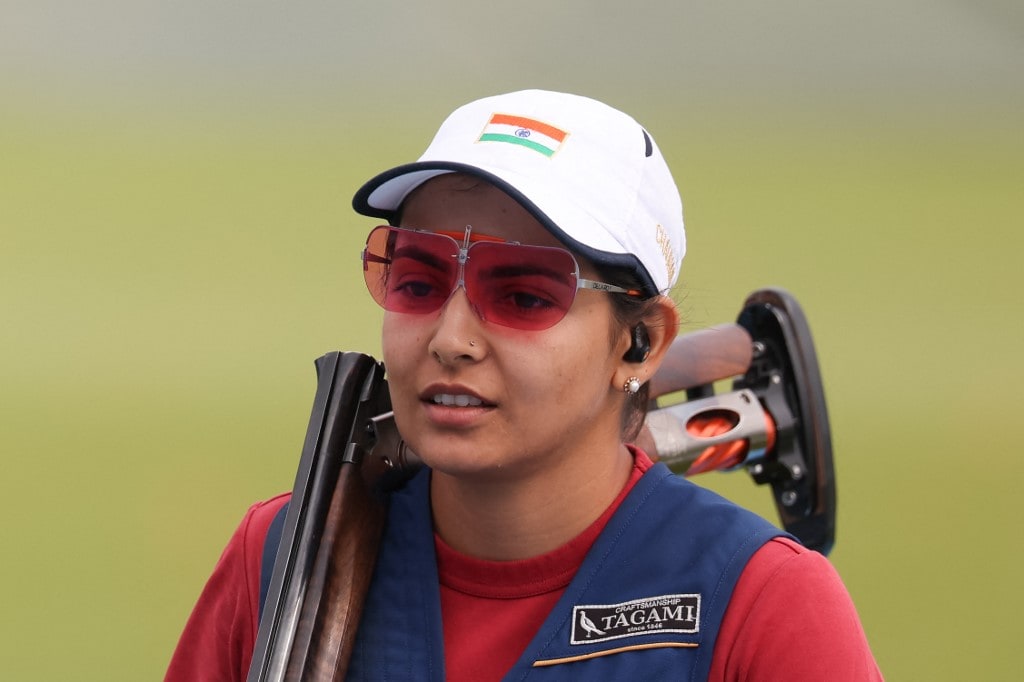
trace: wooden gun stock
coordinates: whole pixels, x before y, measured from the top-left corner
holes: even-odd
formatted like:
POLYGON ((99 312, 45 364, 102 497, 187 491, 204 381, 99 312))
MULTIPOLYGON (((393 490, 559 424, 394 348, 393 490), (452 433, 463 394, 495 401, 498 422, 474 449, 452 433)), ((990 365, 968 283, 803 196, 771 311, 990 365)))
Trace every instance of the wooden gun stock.
POLYGON ((655 398, 675 392, 692 389, 745 373, 751 364, 753 349, 752 339, 746 329, 737 324, 727 324, 708 328, 679 336, 674 340, 658 371, 649 381, 650 398, 655 398))

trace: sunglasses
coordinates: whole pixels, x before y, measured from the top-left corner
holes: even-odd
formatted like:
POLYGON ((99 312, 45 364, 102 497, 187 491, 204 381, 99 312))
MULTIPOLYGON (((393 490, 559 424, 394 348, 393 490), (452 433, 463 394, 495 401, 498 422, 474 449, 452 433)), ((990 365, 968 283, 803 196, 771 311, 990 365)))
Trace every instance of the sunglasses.
POLYGON ((391 226, 379 226, 370 231, 362 257, 365 282, 374 300, 387 311, 416 314, 429 314, 440 310, 458 287, 462 286, 473 309, 482 320, 509 328, 533 331, 550 328, 566 316, 579 288, 639 296, 641 291, 581 278, 578 263, 570 252, 562 248, 527 245, 482 235, 471 235, 471 227, 467 226, 464 234, 445 232, 429 232, 391 226))

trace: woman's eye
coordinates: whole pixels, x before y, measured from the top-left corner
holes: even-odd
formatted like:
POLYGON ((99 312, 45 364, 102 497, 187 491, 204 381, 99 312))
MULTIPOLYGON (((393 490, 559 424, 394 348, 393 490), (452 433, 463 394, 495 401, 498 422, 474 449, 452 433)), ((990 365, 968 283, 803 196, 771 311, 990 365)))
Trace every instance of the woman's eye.
POLYGON ((424 297, 428 296, 434 291, 435 287, 431 284, 425 281, 407 280, 392 286, 392 291, 398 292, 413 297, 424 297))
POLYGON ((516 292, 509 295, 510 302, 517 307, 526 310, 531 310, 546 309, 554 306, 554 303, 548 299, 537 295, 525 292, 516 292))
POLYGON ((388 289, 394 294, 412 298, 422 298, 445 295, 444 286, 448 279, 447 274, 419 260, 410 258, 399 258, 394 260, 388 275, 388 289))
POLYGON ((556 296, 551 292, 533 282, 524 280, 516 282, 507 282, 505 286, 494 288, 490 291, 491 299, 497 307, 502 307, 515 314, 533 314, 542 313, 555 308, 563 308, 556 296))
POLYGON ((572 291, 563 291, 553 283, 550 277, 527 274, 502 277, 493 277, 485 281, 485 286, 480 292, 482 301, 488 301, 488 306, 495 310, 505 310, 507 315, 522 316, 533 316, 546 313, 553 310, 565 310, 572 302, 572 291))
POLYGON ((429 295, 440 287, 441 281, 439 277, 431 275, 423 271, 407 271, 399 273, 392 272, 389 278, 389 287, 392 291, 401 292, 411 296, 425 296, 429 295))

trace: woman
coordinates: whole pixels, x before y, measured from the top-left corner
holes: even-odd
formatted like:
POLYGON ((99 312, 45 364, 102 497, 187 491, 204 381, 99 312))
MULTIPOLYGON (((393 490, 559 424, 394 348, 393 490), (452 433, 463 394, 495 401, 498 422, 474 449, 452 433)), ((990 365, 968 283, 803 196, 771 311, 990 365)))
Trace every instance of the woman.
MULTIPOLYGON (((629 444, 642 418, 646 386, 676 334, 679 316, 667 293, 676 281, 685 246, 680 197, 652 138, 632 118, 593 100, 559 93, 526 91, 474 101, 451 114, 419 161, 377 175, 355 195, 356 210, 389 221, 371 231, 363 257, 367 287, 384 310, 383 351, 397 426, 428 467, 392 497, 388 523, 349 672, 350 679, 576 679, 850 680, 880 679, 854 608, 830 564, 759 518, 675 476, 629 444)), ((244 679, 255 637, 260 553, 270 520, 285 497, 251 508, 197 605, 168 672, 168 679, 244 679)))

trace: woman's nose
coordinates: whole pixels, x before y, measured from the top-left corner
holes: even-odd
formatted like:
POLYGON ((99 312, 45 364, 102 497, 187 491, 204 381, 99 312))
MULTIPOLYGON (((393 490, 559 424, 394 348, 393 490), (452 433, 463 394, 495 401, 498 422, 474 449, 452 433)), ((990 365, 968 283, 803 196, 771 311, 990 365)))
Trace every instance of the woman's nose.
POLYGON ((428 346, 430 354, 443 365, 450 365, 463 361, 474 361, 479 359, 485 351, 484 336, 480 319, 469 300, 463 287, 457 287, 439 312, 437 322, 428 346))

